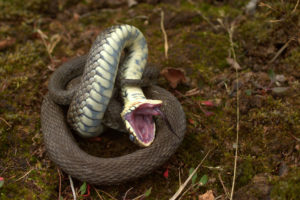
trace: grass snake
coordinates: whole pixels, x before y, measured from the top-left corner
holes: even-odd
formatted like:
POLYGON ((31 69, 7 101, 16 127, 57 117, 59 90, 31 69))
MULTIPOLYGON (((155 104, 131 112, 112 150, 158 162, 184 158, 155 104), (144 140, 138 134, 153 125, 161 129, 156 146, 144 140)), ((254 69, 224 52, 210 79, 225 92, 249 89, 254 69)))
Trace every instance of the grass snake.
POLYGON ((116 184, 145 175, 165 162, 177 149, 183 138, 186 126, 185 115, 180 104, 174 96, 162 88, 151 84, 141 89, 142 81, 149 76, 144 74, 148 51, 145 39, 141 32, 135 27, 127 25, 120 25, 107 29, 97 37, 88 55, 73 59, 56 70, 49 81, 49 92, 43 100, 41 112, 41 123, 47 152, 52 160, 67 173, 80 180, 102 185, 116 184), (140 146, 145 147, 127 155, 110 158, 95 157, 80 149, 72 133, 76 133, 83 137, 93 137, 99 135, 103 130, 102 123, 108 126, 119 130, 126 129, 130 134, 130 139, 140 146), (66 86, 70 80, 81 75, 79 86, 67 90, 66 86), (171 128, 159 117, 154 124, 153 116, 163 114, 170 124, 171 128), (119 62, 124 48, 126 53, 123 61, 119 62), (65 108, 70 103, 67 120, 65 108), (114 87, 116 79, 119 83, 120 87, 114 87), (119 93, 123 100, 117 98, 119 93), (176 137, 171 130, 175 131, 176 137))

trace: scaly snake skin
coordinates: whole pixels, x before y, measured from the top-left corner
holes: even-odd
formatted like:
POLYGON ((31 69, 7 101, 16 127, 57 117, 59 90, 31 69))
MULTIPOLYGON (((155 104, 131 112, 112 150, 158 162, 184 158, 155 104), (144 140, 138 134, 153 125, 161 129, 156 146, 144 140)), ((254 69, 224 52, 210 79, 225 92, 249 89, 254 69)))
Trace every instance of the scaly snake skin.
MULTIPOLYGON (((141 79, 148 55, 148 48, 143 34, 135 27, 127 25, 123 25, 121 26, 115 26, 106 30, 105 32, 99 35, 91 48, 83 74, 80 86, 75 94, 68 113, 69 122, 73 128, 75 130, 82 136, 86 137, 91 136, 96 136, 102 132, 101 120, 103 117, 112 94, 115 80, 117 73, 122 50, 127 47, 129 52, 122 66, 120 66, 124 79, 141 79)), ((145 99, 144 95, 139 87, 123 87, 122 92, 125 101, 130 101, 130 99, 145 99)))
MULTIPOLYGON (((55 103, 56 99, 55 95, 51 96, 51 86, 49 86, 50 95, 46 95, 42 105, 41 118, 42 129, 47 150, 51 159, 65 171, 72 176, 81 180, 96 184, 106 185, 119 183, 139 177, 150 172, 168 159, 176 150, 183 138, 186 126, 185 115, 181 106, 174 96, 165 90, 157 86, 150 86, 144 90, 146 97, 163 101, 162 109, 176 133, 178 137, 171 133, 167 126, 161 120, 157 120, 157 137, 151 146, 145 148, 124 156, 113 158, 101 158, 92 156, 80 149, 74 139, 65 119, 63 109, 55 103)), ((87 63, 83 73, 85 75, 82 79, 86 85, 90 85, 93 87, 87 87, 85 94, 89 93, 90 96, 82 95, 90 99, 96 97, 90 91, 97 91, 102 95, 104 94, 107 98, 113 94, 113 86, 109 83, 102 82, 97 86, 93 85, 93 80, 103 78, 100 75, 105 72, 99 73, 97 78, 93 77, 100 69, 94 66, 94 72, 85 69, 97 62, 103 67, 103 60, 107 65, 113 63, 118 65, 120 59, 110 56, 115 60, 104 60, 108 56, 100 52, 94 54, 94 48, 99 43, 106 45, 114 43, 109 38, 115 38, 123 34, 124 42, 133 38, 138 38, 140 34, 136 28, 131 28, 131 37, 123 33, 117 34, 116 30, 120 30, 123 26, 118 26, 107 30, 105 34, 101 34, 97 39, 88 57, 82 57, 72 60, 64 65, 69 65, 67 72, 72 79, 82 73, 82 66, 87 58, 87 63), (96 61, 91 59, 100 54, 96 61), (116 36, 105 37, 108 33, 116 36)), ((133 73, 132 71, 126 72, 129 68, 126 63, 134 62, 138 65, 138 61, 143 62, 147 56, 138 53, 139 60, 134 53, 129 51, 129 55, 124 62, 125 67, 121 67, 123 78, 138 79, 142 77, 142 70, 138 69, 133 73)), ((141 95, 141 99, 145 98, 141 89, 135 86, 126 86, 121 89, 126 105, 126 98, 130 99, 130 94, 136 97, 141 95)), ((91 129, 89 124, 74 125, 74 127, 90 133, 97 129, 91 129)), ((89 103, 80 103, 80 101, 89 102, 83 98, 79 99, 73 98, 73 104, 81 105, 81 109, 89 103)), ((122 108, 122 106, 115 106, 111 109, 112 103, 110 103, 106 115, 110 115, 110 110, 120 113, 122 111, 115 108, 122 108)), ((114 82, 117 72, 105 71, 110 73, 110 82, 114 82)), ((70 94, 67 100, 62 97, 62 104, 67 104, 75 90, 69 92, 70 94)), ((146 46, 142 39, 138 39, 138 47, 146 46)), ((66 82, 60 76, 58 82, 65 87, 66 82)), ((85 84, 81 84, 76 90, 78 94, 82 92, 81 87, 85 84)), ((73 121, 78 122, 78 117, 73 117, 73 121)), ((109 49, 111 56, 115 49, 109 49)), ((105 103, 108 104, 109 100, 104 99, 105 103)), ((99 111, 105 111, 102 107, 99 111)), ((69 111, 72 109, 72 102, 69 111)), ((121 49, 128 46, 124 45, 121 49)), ((114 53, 119 56, 120 53, 114 53)), ((145 62, 142 67, 145 67, 145 62)), ((126 24, 127 30, 129 29, 126 24)), ((140 52, 146 52, 145 50, 140 52)))

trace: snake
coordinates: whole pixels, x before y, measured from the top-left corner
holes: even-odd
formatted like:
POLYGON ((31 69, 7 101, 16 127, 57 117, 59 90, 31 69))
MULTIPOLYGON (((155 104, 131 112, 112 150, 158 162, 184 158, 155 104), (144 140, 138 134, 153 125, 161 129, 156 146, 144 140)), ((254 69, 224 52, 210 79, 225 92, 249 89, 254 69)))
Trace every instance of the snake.
POLYGON ((103 185, 119 183, 140 177, 150 172, 167 160, 177 149, 183 138, 186 126, 185 115, 179 102, 172 94, 156 85, 150 85, 141 89, 142 79, 147 62, 148 50, 145 38, 139 29, 130 25, 118 25, 104 30, 96 39, 88 55, 74 59, 64 64, 55 71, 51 77, 48 88, 49 92, 43 100, 41 112, 41 123, 46 149, 51 159, 67 173, 81 180, 103 185), (121 127, 125 127, 131 141, 143 148, 127 155, 114 158, 101 158, 90 155, 79 148, 74 138, 73 133, 85 138, 98 136, 105 130, 103 123, 111 128, 115 128, 121 131, 121 127), (80 85, 67 91, 66 86, 71 80, 80 75, 80 85), (118 90, 114 86, 118 75, 122 85, 118 90), (114 100, 116 89, 122 98, 122 102, 114 100), (67 118, 65 118, 64 106, 68 106, 67 118), (120 61, 124 50, 126 55, 121 63, 120 61), (104 120, 108 118, 113 120, 104 120))

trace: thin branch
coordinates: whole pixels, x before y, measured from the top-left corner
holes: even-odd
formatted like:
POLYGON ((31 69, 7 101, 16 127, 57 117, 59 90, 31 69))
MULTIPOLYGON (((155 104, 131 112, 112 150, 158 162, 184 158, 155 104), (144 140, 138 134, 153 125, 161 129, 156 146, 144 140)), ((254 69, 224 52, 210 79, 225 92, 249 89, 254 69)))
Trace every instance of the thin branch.
POLYGON ((191 184, 187 190, 184 191, 186 192, 183 192, 181 196, 180 196, 178 200, 181 200, 187 192, 191 190, 193 188, 193 184, 192 186, 191 184))
POLYGON ((293 39, 294 38, 290 38, 279 50, 276 54, 268 63, 268 64, 273 63, 282 52, 287 48, 289 44, 293 39))
POLYGON ((48 55, 50 59, 51 63, 53 63, 53 58, 49 50, 49 46, 46 41, 45 38, 47 39, 48 38, 46 34, 45 34, 39 29, 38 28, 37 32, 40 36, 40 38, 41 38, 44 45, 46 49, 48 55))
POLYGON ((164 12, 165 11, 161 10, 161 20, 160 24, 161 28, 164 38, 164 46, 165 58, 168 59, 168 47, 169 49, 168 44, 168 39, 167 34, 164 27, 164 12))
POLYGON ((299 0, 297 0, 297 2, 292 12, 293 14, 295 12, 299 4, 299 0))
POLYGON ((3 168, 5 169, 0 173, 0 176, 2 176, 4 172, 9 168, 7 167, 3 168))
POLYGON ((198 10, 196 11, 210 26, 215 30, 219 29, 204 15, 203 14, 203 13, 198 10))
POLYGON ((227 198, 229 198, 229 194, 227 189, 224 184, 222 179, 220 173, 218 173, 218 177, 223 188, 225 194, 227 198))
POLYGON ((129 192, 130 191, 134 188, 132 187, 129 189, 128 189, 124 195, 123 200, 126 200, 126 197, 129 192))
POLYGON ((92 186, 95 191, 100 199, 101 200, 105 200, 103 198, 94 186, 92 186))
POLYGON ((57 170, 59 177, 59 189, 58 200, 62 199, 61 198, 61 185, 62 181, 61 174, 59 168, 57 168, 57 170))
MULTIPOLYGON (((99 189, 99 191, 103 193, 109 197, 113 200, 118 200, 110 194, 104 191, 99 189)), ((94 188, 95 190, 97 189, 95 188, 94 188)))
POLYGON ((299 138, 292 134, 288 132, 289 135, 294 139, 299 142, 300 142, 300 138, 299 138))
MULTIPOLYGON (((230 196, 230 200, 234 199, 233 198, 234 191, 235 185, 236 176, 237 162, 238 152, 239 134, 239 126, 240 128, 239 121, 240 117, 239 106, 239 87, 237 87, 236 104, 236 116, 237 120, 236 125, 236 145, 235 152, 234 167, 233 178, 232 182, 232 186, 230 196)), ((231 25, 227 30, 229 36, 231 52, 233 56, 234 61, 237 62, 236 56, 234 48, 233 37, 235 26, 236 25, 232 24, 231 25)), ((236 70, 236 84, 239 85, 239 75, 237 67, 236 70)))
POLYGON ((211 151, 210 149, 207 153, 195 169, 186 180, 179 188, 177 191, 169 200, 176 200, 180 195, 189 182, 200 167, 204 161, 211 151))
POLYGON ((70 183, 71 188, 73 196, 73 199, 76 200, 76 195, 73 182, 72 178, 69 174, 68 176, 70 183))
POLYGON ((137 200, 143 197, 144 197, 145 194, 142 194, 138 196, 131 200, 137 200))
POLYGON ((16 180, 16 182, 24 178, 32 172, 35 168, 32 168, 21 177, 16 180))
POLYGON ((181 175, 180 171, 181 169, 179 167, 179 186, 180 186, 182 182, 181 179, 181 175))
POLYGON ((11 128, 12 127, 4 118, 0 117, 0 120, 4 122, 5 124, 11 128))

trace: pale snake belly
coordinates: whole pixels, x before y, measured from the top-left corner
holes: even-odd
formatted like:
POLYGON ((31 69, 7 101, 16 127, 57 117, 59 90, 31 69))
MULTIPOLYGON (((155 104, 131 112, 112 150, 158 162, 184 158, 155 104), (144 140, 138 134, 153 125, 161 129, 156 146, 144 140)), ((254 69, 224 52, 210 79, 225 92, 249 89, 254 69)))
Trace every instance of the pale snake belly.
MULTIPOLYGON (((130 139, 142 146, 148 146, 147 148, 141 149, 131 154, 115 158, 100 158, 89 155, 78 147, 65 120, 61 108, 52 100, 62 99, 61 104, 66 104, 73 99, 68 112, 68 120, 74 130, 80 135, 84 137, 91 136, 97 136, 102 131, 101 122, 112 95, 121 53, 125 47, 129 49, 122 67, 120 65, 121 75, 121 79, 130 79, 137 80, 141 79, 146 62, 148 52, 146 42, 140 31, 134 27, 126 25, 112 27, 103 32, 96 40, 87 58, 84 57, 73 60, 66 64, 70 66, 67 72, 72 78, 82 73, 82 66, 85 65, 80 86, 74 91, 62 92, 64 96, 58 98, 54 95, 51 95, 51 88, 49 84, 50 97, 47 94, 42 106, 42 111, 41 120, 45 143, 50 157, 58 165, 65 171, 76 178, 98 184, 113 184, 136 178, 149 172, 161 164, 172 155, 179 145, 184 136, 185 128, 185 115, 178 101, 168 92, 156 86, 151 86, 145 89, 146 96, 155 100, 147 100, 141 88, 134 85, 126 85, 121 88, 121 95, 124 99, 124 109, 122 112, 122 119, 126 118, 126 107, 130 112, 134 109, 146 104, 146 111, 152 119, 152 115, 157 115, 160 113, 154 113, 147 108, 160 108, 168 119, 178 138, 171 133, 167 125, 158 120, 157 125, 157 135, 154 141, 154 135, 145 137, 146 142, 141 145, 136 135, 131 134, 130 139), (65 98, 66 93, 70 93, 65 98)), ((147 118, 146 121, 152 124, 150 128, 155 130, 155 124, 147 118)), ((127 125, 127 129, 133 128, 127 125)), ((120 113, 121 109, 116 111, 120 113)))

